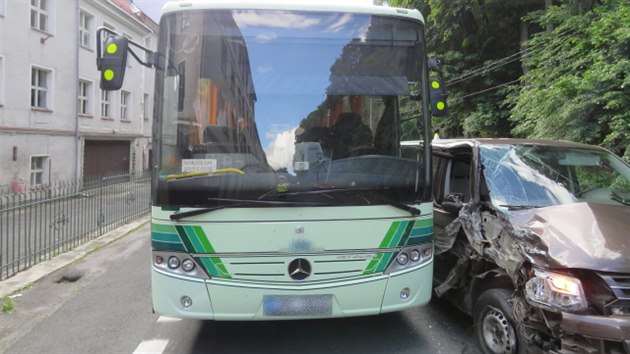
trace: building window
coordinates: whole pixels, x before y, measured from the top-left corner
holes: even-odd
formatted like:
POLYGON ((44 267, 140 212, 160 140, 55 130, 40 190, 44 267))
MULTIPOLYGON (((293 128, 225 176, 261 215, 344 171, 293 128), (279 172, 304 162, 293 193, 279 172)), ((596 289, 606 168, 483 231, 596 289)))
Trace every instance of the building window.
POLYGON ((91 49, 91 38, 93 18, 90 14, 81 11, 80 15, 79 26, 80 26, 79 30, 80 34, 79 38, 80 44, 83 48, 91 49))
POLYGON ((186 12, 182 12, 181 19, 181 25, 180 29, 183 30, 184 30, 190 26, 190 14, 186 12))
POLYGON ((102 90, 101 91, 101 116, 105 118, 111 118, 110 113, 110 100, 111 96, 110 91, 102 90))
POLYGON ((104 27, 112 31, 116 30, 115 29, 115 26, 112 25, 106 22, 103 22, 103 27, 104 27))
MULTIPOLYGON (((3 106, 4 102, 4 59, 1 55, 0 58, 0 106, 3 106)), ((2 0, 0 0, 1 4, 2 0)))
POLYGON ((5 14, 5 5, 6 1, 4 0, 0 0, 0 16, 4 16, 5 14))
POLYGON ((51 84, 51 71, 39 68, 32 68, 31 81, 31 107, 36 108, 49 109, 49 95, 51 84))
POLYGON ((79 94, 78 98, 79 108, 79 114, 84 115, 91 115, 91 109, 90 105, 91 101, 92 83, 88 81, 84 80, 79 80, 79 94))
POLYGON ((150 116, 150 95, 145 93, 143 97, 143 116, 144 120, 149 120, 150 116))
POLYGON ((46 180, 46 177, 48 169, 48 156, 32 156, 31 158, 30 179, 30 183, 31 187, 42 186, 46 180))
POLYGON ((131 94, 130 92, 122 90, 121 92, 120 99, 120 119, 126 121, 130 121, 130 112, 131 94))
POLYGON ((30 16, 30 23, 31 27, 41 31, 48 32, 49 30, 49 18, 48 14, 49 6, 50 5, 49 0, 30 0, 31 5, 30 16))

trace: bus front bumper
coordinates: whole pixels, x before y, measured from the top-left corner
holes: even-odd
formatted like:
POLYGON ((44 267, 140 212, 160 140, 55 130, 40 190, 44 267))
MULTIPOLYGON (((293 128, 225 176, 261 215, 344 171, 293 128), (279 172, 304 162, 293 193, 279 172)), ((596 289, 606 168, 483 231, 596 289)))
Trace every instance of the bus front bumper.
POLYGON ((398 311, 427 304, 431 296, 433 262, 415 270, 354 280, 340 281, 321 284, 276 284, 272 285, 259 283, 212 279, 208 280, 184 278, 152 269, 152 289, 154 310, 161 315, 182 318, 240 321, 245 320, 277 320, 323 318, 375 315, 382 313, 398 311))

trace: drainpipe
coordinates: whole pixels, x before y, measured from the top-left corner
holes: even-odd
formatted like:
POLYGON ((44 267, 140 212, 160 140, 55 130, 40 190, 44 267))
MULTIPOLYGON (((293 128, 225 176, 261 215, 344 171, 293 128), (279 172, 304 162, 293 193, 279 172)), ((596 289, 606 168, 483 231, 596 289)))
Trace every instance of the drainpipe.
MULTIPOLYGON (((142 156, 142 167, 140 173, 144 173, 144 156, 145 150, 149 150, 149 144, 152 144, 152 132, 150 132, 148 140, 144 135, 145 127, 145 121, 151 121, 149 122, 153 123, 153 119, 152 114, 148 120, 145 120, 144 113, 145 107, 147 107, 147 102, 145 102, 144 94, 148 91, 146 85, 146 79, 148 68, 142 66, 142 100, 143 104, 142 107, 143 117, 141 121, 141 132, 142 138, 140 155, 142 156)), ((149 30, 149 34, 144 37, 142 45, 148 46, 146 47, 151 50, 151 47, 146 45, 147 44, 147 39, 152 39, 157 41, 157 38, 152 38, 155 34, 152 29, 148 26, 145 27, 149 30)), ((155 93, 152 89, 152 94, 149 99, 150 101, 149 105, 152 109, 153 103, 152 99, 155 93)), ((149 170, 151 170, 151 161, 149 161, 149 170)), ((152 70, 148 75, 155 74, 152 70)), ((155 88, 155 82, 152 87, 155 88)))
POLYGON ((75 48, 76 48, 75 57, 76 68, 75 77, 75 99, 74 97, 75 105, 75 131, 74 135, 75 141, 75 177, 77 181, 81 179, 80 166, 80 156, 79 152, 81 143, 79 133, 79 103, 78 99, 80 92, 80 87, 79 83, 80 75, 79 70, 80 64, 79 60, 80 48, 80 1, 76 1, 76 23, 75 27, 76 31, 75 48))

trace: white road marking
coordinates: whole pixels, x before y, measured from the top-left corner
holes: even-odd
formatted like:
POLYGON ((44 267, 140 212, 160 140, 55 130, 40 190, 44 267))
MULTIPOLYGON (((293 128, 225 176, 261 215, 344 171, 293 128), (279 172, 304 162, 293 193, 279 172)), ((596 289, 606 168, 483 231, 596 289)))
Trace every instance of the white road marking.
POLYGON ((182 320, 180 318, 176 318, 164 316, 160 316, 157 320, 158 323, 162 323, 177 322, 182 320))
POLYGON ((152 339, 150 340, 146 340, 141 342, 138 346, 133 353, 136 354, 146 353, 155 354, 162 354, 166 348, 168 344, 169 340, 165 339, 152 339))

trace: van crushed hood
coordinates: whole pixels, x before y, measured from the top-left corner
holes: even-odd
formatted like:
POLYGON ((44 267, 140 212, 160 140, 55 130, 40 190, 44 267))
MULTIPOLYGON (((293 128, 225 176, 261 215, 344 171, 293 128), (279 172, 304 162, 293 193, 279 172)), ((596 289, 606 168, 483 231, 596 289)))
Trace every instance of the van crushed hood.
MULTIPOLYGON (((451 249, 460 232, 464 233, 472 250, 468 254, 470 259, 487 259, 492 261, 508 275, 516 284, 521 267, 526 262, 545 268, 578 268, 606 272, 630 273, 630 207, 590 203, 581 203, 515 211, 505 213, 485 203, 469 203, 461 209, 457 218, 435 235, 435 253, 440 254, 451 249)), ((452 268, 449 280, 434 289, 438 295, 457 285, 461 278, 467 274, 466 262, 460 262, 462 266, 452 268)))
POLYGON ((599 271, 630 273, 630 207, 595 203, 577 203, 568 205, 562 205, 512 212, 510 218, 514 226, 518 229, 528 230, 540 238, 541 244, 535 244, 531 245, 546 251, 547 259, 538 259, 547 263, 541 265, 588 269, 599 271))

